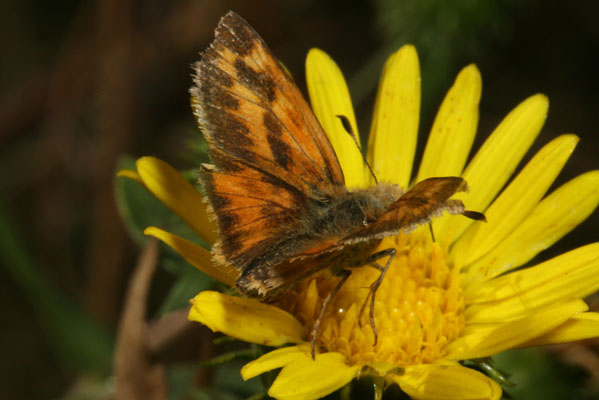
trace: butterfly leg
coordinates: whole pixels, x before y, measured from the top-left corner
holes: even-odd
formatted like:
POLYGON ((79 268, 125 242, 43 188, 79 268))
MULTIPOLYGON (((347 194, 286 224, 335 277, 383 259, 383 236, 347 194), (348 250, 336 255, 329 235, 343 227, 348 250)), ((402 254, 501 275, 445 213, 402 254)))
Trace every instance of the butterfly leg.
POLYGON ((435 238, 432 222, 429 222, 429 227, 431 235, 432 241, 434 242, 436 241, 435 238))
POLYGON ((311 351, 312 359, 315 360, 315 351, 316 341, 321 323, 325 313, 328 305, 332 299, 340 289, 349 277, 352 271, 344 269, 345 270, 340 270, 337 274, 341 278, 333 290, 329 294, 324 301, 320 311, 319 315, 314 324, 311 335, 312 335, 311 342, 311 351))
POLYGON ((373 254, 368 258, 367 263, 381 272, 380 276, 372 284, 370 288, 370 321, 374 336, 374 342, 373 346, 376 346, 378 339, 378 332, 375 325, 374 314, 376 292, 381 284, 387 272, 396 253, 396 248, 389 248, 373 254), (388 256, 387 264, 383 267, 375 261, 388 256))

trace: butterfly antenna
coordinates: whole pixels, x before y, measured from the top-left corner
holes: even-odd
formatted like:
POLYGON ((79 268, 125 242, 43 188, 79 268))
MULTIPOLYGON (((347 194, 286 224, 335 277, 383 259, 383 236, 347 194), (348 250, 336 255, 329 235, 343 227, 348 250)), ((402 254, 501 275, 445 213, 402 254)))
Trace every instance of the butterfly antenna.
POLYGON ((359 144, 358 143, 357 139, 350 122, 345 115, 336 115, 340 120, 345 130, 350 136, 353 140, 361 154, 364 162, 372 176, 376 184, 378 184, 378 180, 366 158, 366 156, 362 152, 359 144))

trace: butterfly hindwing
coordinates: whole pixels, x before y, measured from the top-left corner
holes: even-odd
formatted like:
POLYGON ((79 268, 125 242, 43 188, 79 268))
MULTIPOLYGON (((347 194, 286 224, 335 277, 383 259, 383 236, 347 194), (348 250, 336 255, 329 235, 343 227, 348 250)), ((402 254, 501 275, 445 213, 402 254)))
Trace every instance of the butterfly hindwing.
POLYGON ((229 162, 227 169, 216 170, 213 166, 203 166, 200 176, 214 212, 217 217, 221 239, 217 256, 224 256, 225 260, 241 268, 245 266, 273 242, 273 236, 282 229, 290 229, 293 225, 305 199, 301 193, 270 176, 241 163, 229 162))

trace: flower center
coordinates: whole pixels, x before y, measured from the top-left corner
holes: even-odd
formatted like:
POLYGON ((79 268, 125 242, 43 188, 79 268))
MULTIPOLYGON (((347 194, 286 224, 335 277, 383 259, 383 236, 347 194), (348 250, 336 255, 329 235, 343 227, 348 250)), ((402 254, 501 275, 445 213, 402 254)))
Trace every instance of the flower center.
MULTIPOLYGON (((374 347, 374 335, 370 322, 370 285, 381 275, 377 269, 366 266, 352 269, 352 274, 330 303, 322 322, 317 345, 327 350, 344 354, 350 364, 357 365, 389 364, 400 366, 432 362, 442 357, 445 346, 458 337, 464 326, 464 303, 459 274, 448 261, 447 251, 431 239, 428 229, 420 229, 416 232, 383 239, 377 251, 395 247, 396 252, 385 278, 376 292, 374 318, 379 340, 374 347)), ((283 300, 281 306, 291 312, 304 324, 309 335, 324 300, 337 283, 339 278, 323 273, 299 285, 283 300)), ((386 257, 378 261, 383 267, 387 261, 386 257)))

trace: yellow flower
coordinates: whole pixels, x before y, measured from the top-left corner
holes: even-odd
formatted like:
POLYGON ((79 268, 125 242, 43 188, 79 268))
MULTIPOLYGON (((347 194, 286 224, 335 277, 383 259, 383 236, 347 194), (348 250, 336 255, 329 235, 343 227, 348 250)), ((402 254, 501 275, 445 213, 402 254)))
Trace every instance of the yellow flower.
MULTIPOLYGON (((541 129, 547 113, 548 101, 542 94, 529 97, 507 115, 466 166, 477 126, 481 81, 478 69, 472 64, 462 70, 441 105, 430 133, 416 182, 432 176, 463 176, 469 184, 471 192, 458 195, 470 210, 484 211, 489 223, 474 222, 459 216, 445 216, 434 221, 435 242, 426 228, 384 239, 378 250, 393 247, 398 252, 376 296, 375 316, 379 337, 375 347, 367 313, 361 309, 369 292, 368 288, 380 272, 367 267, 357 269, 334 298, 322 322, 315 361, 310 356, 309 333, 324 299, 338 280, 323 273, 306 280, 285 295, 278 304, 263 304, 255 300, 208 291, 195 296, 189 318, 213 329, 245 341, 270 346, 293 344, 270 352, 244 366, 241 372, 245 380, 274 369, 283 368, 268 392, 277 399, 317 399, 340 388, 362 374, 372 374, 385 383, 396 383, 413 399, 499 399, 502 391, 497 383, 480 372, 462 366, 459 361, 489 356, 514 348, 565 342, 599 336, 599 313, 591 313, 582 298, 599 289, 599 243, 589 244, 528 268, 518 269, 574 228, 595 209, 599 201, 599 171, 586 172, 546 195, 548 190, 577 144, 577 136, 565 133, 544 146, 505 186, 541 129)), ((420 102, 420 75, 417 55, 413 46, 405 46, 391 56, 383 69, 370 133, 367 156, 378 179, 409 187, 416 145, 420 102)), ((334 62, 320 50, 312 50, 307 57, 307 81, 313 108, 337 152, 349 188, 373 184, 354 143, 340 125, 335 115, 346 115, 357 133, 357 126, 344 78, 334 62)), ((215 242, 214 230, 202 205, 202 196, 168 164, 146 156, 137 161, 137 171, 123 171, 119 174, 137 180, 180 216, 209 243, 215 242)), ((193 265, 228 285, 234 285, 238 271, 213 265, 209 252, 196 244, 152 226, 145 232, 169 244, 193 265)))

